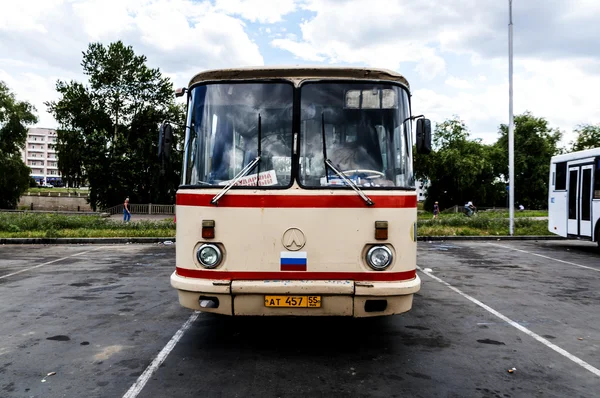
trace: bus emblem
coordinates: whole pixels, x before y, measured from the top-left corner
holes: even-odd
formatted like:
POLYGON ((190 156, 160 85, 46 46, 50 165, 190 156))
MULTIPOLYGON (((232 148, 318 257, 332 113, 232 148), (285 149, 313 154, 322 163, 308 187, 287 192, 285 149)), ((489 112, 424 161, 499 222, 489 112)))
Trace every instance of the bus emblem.
POLYGON ((282 238, 282 242, 285 248, 291 251, 297 251, 303 248, 306 242, 306 239, 304 234, 300 229, 296 228, 290 228, 285 231, 282 238))

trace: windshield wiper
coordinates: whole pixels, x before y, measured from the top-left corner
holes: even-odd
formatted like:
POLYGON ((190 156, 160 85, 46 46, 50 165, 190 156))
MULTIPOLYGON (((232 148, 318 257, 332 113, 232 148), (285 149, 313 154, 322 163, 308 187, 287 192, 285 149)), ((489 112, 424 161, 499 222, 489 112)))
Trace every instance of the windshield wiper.
POLYGON ((353 181, 348 178, 341 172, 336 169, 331 161, 327 158, 326 145, 326 138, 324 117, 324 113, 322 113, 322 131, 323 149, 323 153, 325 168, 325 174, 327 183, 329 182, 328 175, 327 167, 328 167, 345 182, 355 191, 359 194, 359 195, 365 202, 369 206, 374 205, 374 202, 365 194, 362 191, 353 181))
POLYGON ((328 158, 325 162, 326 165, 333 170, 335 174, 339 176, 344 181, 354 189, 365 202, 366 204, 370 206, 374 205, 374 202, 365 194, 362 191, 352 180, 348 178, 341 172, 337 170, 329 159, 328 158))
MULTIPOLYGON (((214 205, 218 205, 219 199, 227 193, 238 181, 249 173, 259 162, 261 158, 261 139, 262 134, 261 117, 260 112, 258 115, 257 138, 258 142, 257 157, 237 174, 232 181, 228 184, 212 199, 210 203, 214 205)), ((259 184, 259 178, 260 166, 257 171, 257 187, 259 184)))
POLYGON ((260 156, 257 156, 254 160, 245 167, 235 176, 233 180, 226 185, 210 202, 212 204, 218 204, 219 199, 229 191, 238 181, 249 173, 260 160, 260 156))

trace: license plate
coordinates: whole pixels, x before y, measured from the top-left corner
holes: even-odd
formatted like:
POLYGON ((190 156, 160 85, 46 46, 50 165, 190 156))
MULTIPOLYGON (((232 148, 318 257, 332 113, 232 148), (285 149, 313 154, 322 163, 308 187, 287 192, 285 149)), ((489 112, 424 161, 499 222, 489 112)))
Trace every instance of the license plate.
POLYGON ((293 307, 304 308, 302 307, 311 308, 321 308, 321 296, 265 296, 265 307, 293 307))

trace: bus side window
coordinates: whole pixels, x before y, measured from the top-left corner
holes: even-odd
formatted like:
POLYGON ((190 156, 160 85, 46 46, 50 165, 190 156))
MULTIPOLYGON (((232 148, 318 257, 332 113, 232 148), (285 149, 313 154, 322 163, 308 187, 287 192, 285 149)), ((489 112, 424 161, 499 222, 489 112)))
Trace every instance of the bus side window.
POLYGON ((597 157, 595 162, 594 183, 594 193, 593 198, 596 199, 600 199, 600 157, 597 157))
POLYGON ((556 163, 556 179, 555 190, 566 190, 567 168, 567 164, 566 162, 556 163))

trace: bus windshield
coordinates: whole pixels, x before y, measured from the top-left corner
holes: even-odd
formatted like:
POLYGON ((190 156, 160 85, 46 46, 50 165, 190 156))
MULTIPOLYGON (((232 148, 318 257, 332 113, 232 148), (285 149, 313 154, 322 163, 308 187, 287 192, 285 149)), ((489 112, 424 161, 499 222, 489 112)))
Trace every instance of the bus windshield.
POLYGON ((238 181, 237 186, 287 186, 291 183, 292 145, 293 85, 288 83, 236 83, 232 84, 211 84, 194 87, 191 91, 188 123, 190 130, 186 146, 184 178, 184 185, 213 186, 226 186, 247 165, 260 155, 260 161, 249 174, 238 181))
POLYGON ((413 189, 415 185, 412 167, 411 123, 408 119, 410 115, 408 96, 405 90, 395 85, 368 83, 331 83, 309 83, 302 86, 301 91, 300 159, 299 184, 308 187, 322 187, 347 186, 346 182, 325 163, 324 155, 328 158, 336 169, 361 187, 392 187, 413 189))

